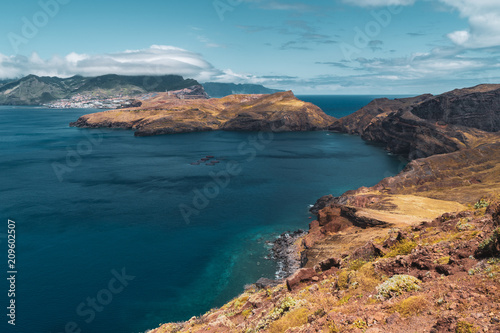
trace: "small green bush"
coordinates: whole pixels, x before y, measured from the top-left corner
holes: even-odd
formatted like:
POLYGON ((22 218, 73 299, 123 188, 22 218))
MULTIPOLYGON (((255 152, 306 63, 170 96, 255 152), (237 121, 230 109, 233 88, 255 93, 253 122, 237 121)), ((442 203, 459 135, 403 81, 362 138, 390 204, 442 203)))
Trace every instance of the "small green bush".
POLYGON ((408 275, 395 275, 383 283, 376 287, 377 291, 377 298, 380 299, 391 298, 391 297, 400 295, 404 292, 412 291, 416 291, 420 290, 420 280, 412 276, 408 275))
POLYGON ((499 243, 500 245, 500 227, 498 227, 493 233, 490 238, 489 238, 485 240, 479 244, 479 253, 485 256, 496 256, 499 254, 497 250, 498 246, 499 243))
POLYGON ((474 206, 474 209, 478 209, 487 208, 489 206, 489 202, 484 199, 480 199, 474 206))

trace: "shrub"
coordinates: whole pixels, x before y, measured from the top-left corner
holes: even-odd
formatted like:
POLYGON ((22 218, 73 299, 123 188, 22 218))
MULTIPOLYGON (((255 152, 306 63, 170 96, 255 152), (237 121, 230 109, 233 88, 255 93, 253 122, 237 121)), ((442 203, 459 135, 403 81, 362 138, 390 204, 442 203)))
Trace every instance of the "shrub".
POLYGON ((357 259, 350 262, 348 270, 355 271, 359 270, 360 268, 366 264, 366 261, 359 259, 357 259))
POLYGON ((489 206, 489 202, 484 199, 481 199, 474 205, 474 209, 479 210, 477 209, 487 208, 489 206))
POLYGON ((377 298, 390 298, 394 296, 400 295, 404 292, 412 291, 416 291, 420 290, 420 280, 412 276, 406 275, 395 275, 377 287, 377 298))
POLYGON ((288 329, 294 327, 298 327, 307 324, 308 320, 308 310, 305 308, 300 308, 290 311, 278 320, 272 323, 269 327, 269 333, 279 333, 284 332, 288 329))
POLYGON ((395 244, 385 256, 385 257, 389 258, 398 256, 399 255, 405 255, 410 254, 413 249, 417 246, 416 242, 409 240, 404 239, 395 244))
POLYGON ((457 223, 456 228, 458 231, 462 231, 473 230, 474 228, 475 227, 467 222, 470 222, 468 218, 463 218, 457 223))
POLYGON ((358 290, 366 292, 372 292, 377 285, 382 281, 379 276, 376 272, 373 263, 367 263, 360 268, 357 272, 356 276, 356 280, 359 284, 358 290))
POLYGON ((267 316, 264 317, 257 325, 257 330, 265 329, 271 324, 269 323, 276 321, 281 318, 284 314, 292 309, 297 304, 295 300, 291 297, 287 296, 280 301, 279 305, 270 311, 267 316))
POLYGON ((340 332, 340 328, 334 323, 336 322, 334 322, 327 324, 328 332, 329 333, 338 333, 340 332))
POLYGON ((455 332, 458 333, 473 333, 477 332, 477 330, 474 325, 464 321, 459 321, 457 324, 457 326, 455 332))
POLYGON ((357 319, 353 324, 352 326, 359 329, 365 329, 369 326, 367 324, 364 320, 359 319, 357 319))
POLYGON ((392 310, 396 312, 405 317, 413 316, 418 315, 424 312, 427 308, 429 304, 427 300, 424 296, 410 296, 410 297, 398 303, 392 307, 392 310))
POLYGON ((437 261, 437 263, 441 265, 445 265, 449 264, 450 260, 450 256, 446 256, 439 258, 437 261))
POLYGON ((248 296, 241 296, 243 297, 239 297, 234 303, 234 307, 237 309, 241 308, 242 306, 246 304, 249 298, 248 296))
POLYGON ((499 254, 498 248, 500 248, 500 227, 495 230, 494 231, 490 238, 489 238, 485 240, 479 244, 479 252, 481 255, 488 256, 495 256, 499 254))
POLYGON ((242 310, 242 314, 241 312, 242 316, 246 319, 252 312, 252 309, 247 309, 243 311, 242 310))
POLYGON ((344 289, 348 289, 349 286, 350 276, 349 272, 345 271, 341 271, 337 276, 337 284, 338 288, 342 290, 344 289))
POLYGON ((345 304, 349 301, 352 296, 344 296, 343 298, 339 300, 337 304, 340 306, 345 304))

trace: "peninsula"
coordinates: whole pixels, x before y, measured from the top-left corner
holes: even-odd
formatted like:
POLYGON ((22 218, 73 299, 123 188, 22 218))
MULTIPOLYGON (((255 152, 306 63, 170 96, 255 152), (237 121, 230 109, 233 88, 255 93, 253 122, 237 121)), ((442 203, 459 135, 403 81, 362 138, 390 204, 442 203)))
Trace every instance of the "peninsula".
POLYGON ((146 136, 177 133, 219 130, 234 131, 275 131, 279 132, 292 131, 303 131, 326 130, 336 119, 328 116, 318 107, 310 103, 304 102, 296 98, 291 91, 287 92, 280 92, 270 95, 233 95, 218 99, 181 99, 168 93, 160 93, 150 99, 143 101, 139 107, 89 114, 81 117, 75 122, 71 123, 70 126, 89 128, 118 128, 135 130, 135 136, 146 136))

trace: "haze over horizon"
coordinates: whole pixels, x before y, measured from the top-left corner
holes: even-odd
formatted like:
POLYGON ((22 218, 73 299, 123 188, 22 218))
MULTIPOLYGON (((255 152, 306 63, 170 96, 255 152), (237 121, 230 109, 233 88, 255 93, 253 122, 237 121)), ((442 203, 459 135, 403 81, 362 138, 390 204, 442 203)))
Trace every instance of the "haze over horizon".
POLYGON ((139 75, 177 74, 203 82, 207 81, 262 84, 270 88, 292 90, 297 94, 402 94, 441 93, 453 89, 485 83, 500 83, 500 3, 496 0, 321 0, 313 1, 217 0, 211 1, 193 0, 174 2, 147 0, 141 2, 123 1, 119 3, 67 0, 46 0, 23 2, 9 0, 3 2, 0 25, 3 41, 0 45, 0 79, 16 78, 29 74, 66 77, 75 75, 94 76, 106 74, 139 75))

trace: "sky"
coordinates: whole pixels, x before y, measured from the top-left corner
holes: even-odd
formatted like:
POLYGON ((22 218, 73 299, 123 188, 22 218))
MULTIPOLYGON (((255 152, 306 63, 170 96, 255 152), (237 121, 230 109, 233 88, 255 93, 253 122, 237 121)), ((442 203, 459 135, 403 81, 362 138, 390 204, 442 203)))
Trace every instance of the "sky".
POLYGON ((176 1, 162 0, 122 1, 90 0, 3 0, 0 6, 0 79, 17 78, 28 74, 65 77, 76 75, 93 76, 113 73, 127 75, 152 74, 177 74, 203 82, 224 82, 261 84, 271 88, 291 90, 298 94, 433 94, 484 83, 500 83, 500 0, 315 0, 307 1, 265 0, 190 0, 176 1))

